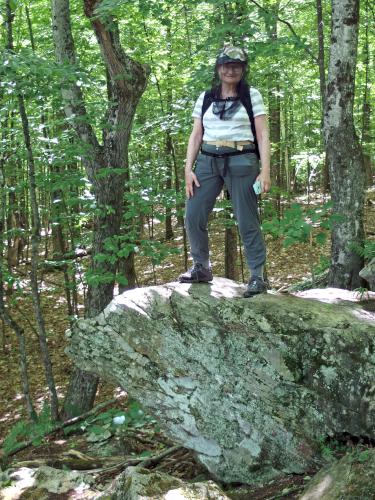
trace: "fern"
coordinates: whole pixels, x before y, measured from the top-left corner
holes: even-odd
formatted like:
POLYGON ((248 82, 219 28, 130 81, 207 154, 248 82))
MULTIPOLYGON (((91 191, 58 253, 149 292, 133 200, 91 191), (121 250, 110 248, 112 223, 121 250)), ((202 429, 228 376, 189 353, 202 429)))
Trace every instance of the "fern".
POLYGON ((39 446, 43 441, 43 437, 55 428, 55 424, 51 419, 50 409, 48 405, 44 405, 40 413, 36 422, 19 421, 12 427, 3 444, 3 450, 6 455, 14 452, 21 448, 29 441, 31 440, 34 446, 39 446))
POLYGON ((29 433, 29 426, 31 425, 23 421, 19 421, 12 427, 9 433, 5 439, 3 443, 3 450, 6 455, 14 451, 16 451, 24 445, 27 440, 27 437, 29 433))
POLYGON ((356 243, 351 244, 350 247, 352 249, 359 255, 365 259, 366 261, 370 261, 371 259, 375 258, 375 240, 365 240, 363 246, 359 245, 356 243))

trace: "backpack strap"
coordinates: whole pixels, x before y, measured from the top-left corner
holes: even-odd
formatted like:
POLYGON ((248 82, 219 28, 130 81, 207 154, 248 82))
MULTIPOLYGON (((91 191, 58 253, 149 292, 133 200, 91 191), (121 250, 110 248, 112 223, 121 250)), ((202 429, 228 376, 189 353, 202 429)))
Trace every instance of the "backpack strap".
POLYGON ((202 106, 202 120, 205 113, 208 109, 213 101, 213 94, 212 90, 206 90, 204 96, 202 106))
POLYGON ((260 158, 260 156, 257 138, 256 133, 255 124, 251 99, 250 91, 250 87, 249 86, 248 90, 241 100, 242 103, 246 110, 248 114, 251 128, 252 132, 254 138, 255 152, 258 158, 260 158))
POLYGON ((205 113, 208 109, 213 101, 213 94, 212 90, 206 90, 204 96, 202 106, 201 120, 202 124, 203 134, 204 132, 203 119, 205 113))

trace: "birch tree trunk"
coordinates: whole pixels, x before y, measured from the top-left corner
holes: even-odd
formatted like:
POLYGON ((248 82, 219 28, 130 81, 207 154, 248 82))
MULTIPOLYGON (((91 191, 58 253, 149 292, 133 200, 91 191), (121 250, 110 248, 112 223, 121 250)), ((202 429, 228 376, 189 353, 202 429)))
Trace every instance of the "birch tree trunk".
POLYGON ((332 0, 332 20, 330 53, 324 123, 325 142, 333 205, 333 213, 336 218, 332 230, 332 250, 329 283, 330 286, 352 289, 357 287, 362 283, 358 274, 363 266, 363 259, 354 248, 358 246, 362 247, 364 235, 363 221, 364 203, 364 167, 362 153, 354 126, 353 111, 359 18, 359 0, 332 0))
MULTIPOLYGON (((83 160, 89 179, 92 185, 97 207, 93 231, 92 255, 105 254, 105 243, 119 234, 122 217, 123 198, 128 166, 128 146, 132 122, 139 99, 145 89, 149 72, 148 68, 134 61, 126 55, 120 43, 117 21, 106 19, 105 24, 98 16, 94 16, 95 10, 101 4, 100 0, 84 0, 83 4, 86 16, 90 19, 99 45, 104 63, 110 78, 110 91, 111 99, 108 103, 105 126, 102 131, 102 144, 100 144, 88 120, 82 93, 77 84, 68 78, 62 85, 62 94, 65 106, 65 113, 80 139, 87 145, 87 153, 83 160)), ((112 299, 116 272, 117 262, 99 262, 93 258, 91 262, 90 275, 92 280, 89 285, 85 316, 92 317, 99 313, 112 299)), ((70 23, 69 0, 52 0, 53 32, 57 62, 75 67, 76 61, 74 44, 70 23)), ((97 378, 76 369, 71 379, 65 402, 64 412, 65 416, 86 411, 92 406, 97 388, 97 378)))

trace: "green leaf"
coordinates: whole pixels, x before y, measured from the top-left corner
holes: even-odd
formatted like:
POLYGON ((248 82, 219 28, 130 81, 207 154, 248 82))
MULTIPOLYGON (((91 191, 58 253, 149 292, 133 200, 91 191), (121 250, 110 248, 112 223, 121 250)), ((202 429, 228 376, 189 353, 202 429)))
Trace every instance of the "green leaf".
POLYGON ((327 239, 327 234, 324 232, 320 232, 316 234, 315 239, 318 245, 324 245, 327 239))
POLYGON ((152 456, 152 454, 149 450, 145 450, 141 452, 140 457, 142 458, 146 458, 152 456))
POLYGON ((117 274, 116 281, 117 279, 118 284, 122 286, 126 286, 128 283, 128 281, 126 277, 120 274, 117 274))
POLYGON ((367 462, 368 461, 370 457, 370 453, 369 450, 365 450, 365 451, 360 452, 358 456, 358 462, 363 463, 367 462))
POLYGON ((9 0, 9 5, 12 11, 15 11, 17 7, 18 0, 9 0))
MULTIPOLYGON (((101 428, 101 432, 90 432, 86 438, 87 442, 99 442, 104 441, 110 438, 112 435, 111 431, 101 428)), ((89 431, 92 431, 91 427, 89 431)))

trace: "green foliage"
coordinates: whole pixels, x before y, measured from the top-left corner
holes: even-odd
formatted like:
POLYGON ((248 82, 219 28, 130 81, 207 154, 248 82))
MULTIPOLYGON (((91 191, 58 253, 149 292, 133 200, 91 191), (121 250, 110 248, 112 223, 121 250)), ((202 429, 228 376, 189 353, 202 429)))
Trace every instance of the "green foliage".
POLYGON ((137 402, 131 401, 125 411, 119 409, 113 408, 94 416, 90 417, 83 421, 65 428, 63 432, 67 435, 78 432, 84 432, 87 436, 88 441, 95 442, 103 441, 115 434, 126 433, 126 428, 140 428, 155 422, 152 418, 145 414, 137 402))
MULTIPOLYGON (((135 428, 139 428, 156 423, 150 416, 146 415, 138 403, 134 401, 130 401, 125 411, 115 408, 110 409, 97 415, 93 415, 85 420, 69 426, 63 429, 66 436, 77 432, 86 433, 89 441, 95 442, 104 440, 119 432, 125 432, 128 427, 135 428), (121 417, 121 424, 115 422, 116 417, 121 417)), ((32 439, 32 446, 40 446, 43 442, 44 436, 54 430, 57 426, 55 422, 51 420, 50 408, 45 404, 36 422, 32 422, 21 420, 14 425, 6 437, 3 444, 3 450, 6 455, 14 452, 21 448, 32 439)))
POLYGON ((263 230, 265 234, 269 234, 274 238, 283 238, 283 245, 286 247, 299 243, 308 242, 322 245, 326 242, 327 236, 327 231, 338 218, 331 214, 331 204, 327 203, 319 208, 304 208, 301 204, 293 203, 290 208, 286 209, 281 220, 274 216, 271 220, 265 220, 262 224, 263 230), (314 228, 318 228, 320 231, 313 231, 314 228))
POLYGON ((314 275, 320 275, 326 271, 330 266, 330 259, 324 256, 320 256, 319 263, 318 265, 314 267, 314 275))
POLYGON ((351 450, 351 448, 338 439, 332 438, 327 439, 326 437, 322 437, 319 442, 320 451, 322 455, 326 460, 333 461, 337 456, 347 452, 351 450))
POLYGON ((103 284, 109 284, 115 281, 116 274, 108 271, 102 268, 95 269, 90 269, 85 273, 86 282, 89 286, 96 287, 103 284))
POLYGON ((10 476, 9 477, 9 473, 7 470, 3 471, 2 471, 0 467, 0 489, 5 488, 11 485, 12 484, 12 480, 10 476))
POLYGON ((3 449, 5 454, 11 453, 23 447, 24 444, 31 440, 34 447, 42 444, 44 435, 54 429, 56 424, 51 419, 51 414, 49 406, 45 404, 38 417, 36 422, 25 421, 21 420, 14 425, 6 437, 3 444, 3 449))
POLYGON ((370 260, 374 258, 375 258, 375 240, 365 240, 363 246, 353 243, 349 246, 362 257, 366 260, 370 260))
MULTIPOLYGON (((116 264, 122 258, 126 258, 133 252, 143 256, 148 257, 153 265, 159 265, 171 255, 178 254, 182 251, 178 247, 173 247, 169 244, 152 239, 143 239, 139 240, 135 231, 129 231, 123 236, 118 236, 107 238, 104 242, 104 252, 95 254, 94 258, 95 262, 103 264, 116 264)), ((89 285, 94 286, 105 283, 110 283, 116 280, 119 284, 126 285, 127 283, 126 279, 118 273, 112 273, 101 268, 96 267, 95 269, 89 269, 86 273, 86 280, 89 285)))
POLYGON ((365 463, 368 461, 370 457, 370 453, 368 449, 360 451, 359 452, 357 457, 357 461, 361 463, 365 463))
POLYGON ((99 17, 103 20, 106 20, 117 13, 118 9, 123 5, 129 2, 129 0, 102 0, 99 4, 95 9, 95 15, 99 17))
POLYGON ((353 290, 356 294, 356 296, 360 301, 369 300, 369 291, 367 288, 363 287, 359 287, 353 290))

